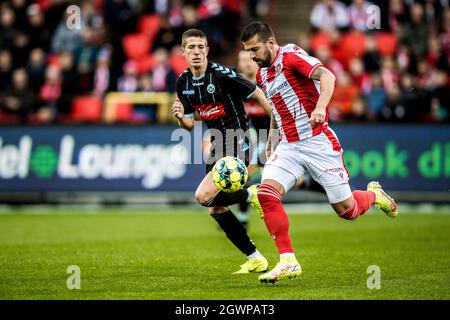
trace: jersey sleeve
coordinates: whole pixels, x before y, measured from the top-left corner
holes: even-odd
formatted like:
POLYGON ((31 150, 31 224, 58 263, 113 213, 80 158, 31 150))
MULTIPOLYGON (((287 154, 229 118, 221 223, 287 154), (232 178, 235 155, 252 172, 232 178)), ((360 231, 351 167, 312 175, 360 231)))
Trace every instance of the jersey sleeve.
POLYGON ((310 56, 305 52, 299 51, 294 52, 290 52, 285 54, 283 64, 286 66, 291 68, 301 74, 309 78, 311 78, 312 73, 320 66, 323 64, 317 58, 310 56))
POLYGON ((242 100, 249 100, 251 96, 252 96, 256 89, 256 84, 248 80, 241 74, 234 70, 230 69, 231 73, 228 75, 223 75, 226 79, 227 84, 229 87, 229 91, 233 93, 238 94, 242 100))
POLYGON ((182 88, 182 83, 185 83, 185 78, 183 82, 183 78, 179 77, 176 82, 176 90, 178 98, 182 104, 184 108, 184 115, 187 117, 194 117, 195 110, 187 97, 188 93, 186 88, 182 88))

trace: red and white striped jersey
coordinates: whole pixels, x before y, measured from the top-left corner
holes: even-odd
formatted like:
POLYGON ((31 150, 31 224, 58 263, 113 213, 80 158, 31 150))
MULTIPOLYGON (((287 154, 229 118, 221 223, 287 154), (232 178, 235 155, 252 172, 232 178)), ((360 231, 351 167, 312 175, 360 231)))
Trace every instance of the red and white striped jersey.
POLYGON ((280 48, 275 59, 270 67, 264 68, 260 68, 257 74, 257 81, 259 86, 263 89, 270 104, 280 132, 280 138, 282 141, 291 142, 299 141, 319 134, 328 122, 328 108, 327 110, 325 122, 317 126, 313 130, 309 121, 311 112, 315 109, 320 93, 320 82, 310 79, 310 77, 314 70, 323 64, 317 58, 310 56, 302 49, 294 44, 288 44, 280 48))

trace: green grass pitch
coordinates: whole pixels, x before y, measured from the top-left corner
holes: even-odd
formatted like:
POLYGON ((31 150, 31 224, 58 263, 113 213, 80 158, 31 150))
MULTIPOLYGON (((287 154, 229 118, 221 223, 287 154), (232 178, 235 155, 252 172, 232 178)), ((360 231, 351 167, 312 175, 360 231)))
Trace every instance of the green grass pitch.
MULTIPOLYGON (((82 214, 74 212, 35 214, 24 209, 20 213, 0 215, 0 299, 207 299, 229 300, 243 299, 450 299, 450 215, 404 213, 394 220, 374 210, 354 221, 341 220, 334 213, 315 215, 290 215, 293 243, 304 273, 300 279, 281 282, 274 285, 263 285, 258 282, 256 274, 231 275, 246 258, 233 247, 204 210, 187 211, 179 209, 154 211, 151 215, 116 209, 100 209, 94 214, 82 214), (366 281, 369 276, 366 269, 371 265, 380 266, 381 289, 367 289, 366 281), (68 265, 78 265, 81 271, 81 289, 68 290, 68 265)), ((271 268, 277 262, 276 248, 262 221, 252 211, 250 225, 250 234, 260 250, 268 258, 271 268)))

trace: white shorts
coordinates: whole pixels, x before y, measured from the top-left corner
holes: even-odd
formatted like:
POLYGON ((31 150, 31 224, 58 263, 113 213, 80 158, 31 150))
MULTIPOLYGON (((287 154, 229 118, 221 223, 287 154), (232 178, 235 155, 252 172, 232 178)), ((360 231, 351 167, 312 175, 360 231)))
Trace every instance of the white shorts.
POLYGON ((262 181, 269 179, 274 180, 281 184, 287 193, 307 171, 316 181, 323 186, 327 194, 328 199, 331 204, 340 202, 349 198, 352 194, 348 181, 349 177, 343 161, 343 151, 335 134, 329 127, 319 134, 305 140, 290 143, 281 141, 265 165, 262 176, 262 181))

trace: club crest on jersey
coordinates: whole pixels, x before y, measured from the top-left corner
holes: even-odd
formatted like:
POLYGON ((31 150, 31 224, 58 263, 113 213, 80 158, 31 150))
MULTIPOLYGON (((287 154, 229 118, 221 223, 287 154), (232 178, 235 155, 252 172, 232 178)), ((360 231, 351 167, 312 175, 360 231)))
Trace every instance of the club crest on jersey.
POLYGON ((215 92, 215 86, 213 84, 209 84, 207 87, 207 92, 211 94, 215 92))
POLYGON ((282 68, 281 62, 280 64, 277 64, 275 68, 275 70, 277 74, 281 72, 282 68))

